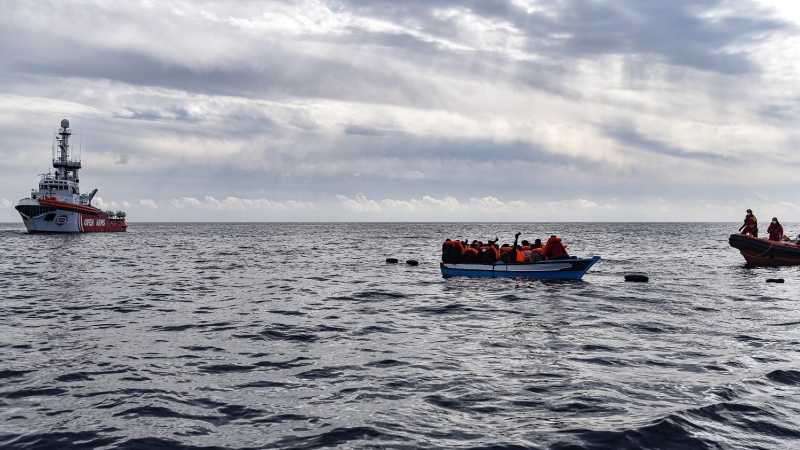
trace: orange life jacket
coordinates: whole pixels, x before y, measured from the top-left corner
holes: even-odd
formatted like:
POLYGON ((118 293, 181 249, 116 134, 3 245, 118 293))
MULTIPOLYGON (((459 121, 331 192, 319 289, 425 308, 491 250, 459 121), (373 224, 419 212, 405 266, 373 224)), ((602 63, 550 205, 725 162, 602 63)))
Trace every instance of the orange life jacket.
POLYGON ((533 262, 534 254, 538 254, 543 255, 543 248, 541 247, 537 248, 535 248, 531 249, 531 252, 529 258, 529 262, 533 262))
POLYGON ((472 247, 467 247, 464 253, 471 253, 477 256, 479 254, 478 250, 472 247))
POLYGON ((456 240, 453 240, 449 241, 444 241, 443 246, 453 247, 456 248, 463 254, 464 248, 463 244, 460 241, 456 240))
POLYGON ((525 253, 521 250, 517 249, 519 250, 516 250, 516 262, 520 263, 524 263, 526 260, 525 253))

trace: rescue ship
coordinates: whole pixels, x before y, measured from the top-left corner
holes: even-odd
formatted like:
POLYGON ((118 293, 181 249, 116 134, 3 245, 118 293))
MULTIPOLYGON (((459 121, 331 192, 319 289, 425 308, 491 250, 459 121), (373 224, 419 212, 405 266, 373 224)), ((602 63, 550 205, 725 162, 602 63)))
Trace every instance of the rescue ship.
POLYGON ((52 157, 54 173, 41 174, 38 189, 32 189, 30 197, 21 200, 16 207, 22 218, 28 232, 33 233, 75 233, 98 232, 125 232, 127 227, 125 219, 126 215, 123 211, 104 211, 91 205, 92 200, 97 192, 96 188, 89 194, 80 192, 79 183, 79 171, 82 167, 80 160, 76 160, 71 154, 73 149, 68 141, 72 133, 68 120, 64 119, 55 138, 52 157))

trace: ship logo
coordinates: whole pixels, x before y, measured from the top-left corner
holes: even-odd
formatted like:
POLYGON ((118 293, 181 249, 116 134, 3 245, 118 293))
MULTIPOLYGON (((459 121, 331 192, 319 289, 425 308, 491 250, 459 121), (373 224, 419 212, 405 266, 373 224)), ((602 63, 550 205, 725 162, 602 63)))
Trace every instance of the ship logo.
POLYGON ((68 221, 68 216, 66 215, 61 215, 57 218, 56 223, 59 226, 65 225, 68 221))

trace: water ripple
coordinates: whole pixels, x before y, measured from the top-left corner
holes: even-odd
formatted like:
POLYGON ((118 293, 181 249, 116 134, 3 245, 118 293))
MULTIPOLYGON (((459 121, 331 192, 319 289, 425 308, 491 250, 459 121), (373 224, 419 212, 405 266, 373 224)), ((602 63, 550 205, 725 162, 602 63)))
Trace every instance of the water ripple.
POLYGON ((739 225, 710 224, 131 224, 128 233, 51 236, 26 235, 19 224, 0 224, 0 291, 0 449, 270 449, 274 448, 515 449, 800 449, 800 328, 800 310, 796 302, 799 268, 745 269, 742 258, 727 245, 727 234, 739 225), (443 237, 478 238, 513 235, 518 229, 530 238, 561 234, 576 253, 604 256, 581 283, 440 278, 437 255, 443 237), (645 272, 652 278, 648 284, 623 283, 624 273, 645 272), (385 257, 419 260, 420 266, 385 264, 385 257), (785 284, 765 284, 765 278, 786 278, 785 284))

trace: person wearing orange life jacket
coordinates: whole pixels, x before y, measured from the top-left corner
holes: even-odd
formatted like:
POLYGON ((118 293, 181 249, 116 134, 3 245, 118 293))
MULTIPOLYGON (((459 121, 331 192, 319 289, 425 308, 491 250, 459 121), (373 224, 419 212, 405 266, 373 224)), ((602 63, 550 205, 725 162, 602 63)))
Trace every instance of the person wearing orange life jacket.
POLYGON ((772 221, 767 230, 769 234, 769 241, 781 241, 783 236, 784 232, 783 228, 776 217, 772 217, 772 221))
POLYGON ((536 263, 541 261, 544 258, 543 253, 544 249, 541 240, 537 238, 531 246, 531 252, 528 261, 532 263, 536 263))
POLYGON ((521 233, 518 232, 515 236, 515 240, 512 248, 515 256, 514 262, 518 263, 522 263, 526 262, 526 256, 521 248, 518 244, 518 239, 521 233))
POLYGON ((561 243, 561 239, 552 234, 545 245, 545 257, 549 260, 570 258, 565 249, 566 247, 561 243))
POLYGON ((447 263, 460 263, 463 257, 464 247, 462 243, 458 240, 454 240, 446 239, 442 246, 442 262, 447 263))
POLYGON ((497 238, 493 241, 488 241, 488 243, 480 248, 480 254, 481 260, 479 261, 483 264, 494 264, 500 259, 500 255, 499 248, 496 243, 499 239, 497 238))
POLYGON ((500 259, 503 263, 521 263, 525 262, 525 256, 518 243, 518 239, 521 233, 517 233, 515 236, 515 240, 513 245, 504 244, 500 251, 501 252, 500 259))
POLYGON ((473 240, 473 241, 470 245, 470 247, 480 252, 480 249, 483 245, 483 243, 477 240, 473 240))
POLYGON ((747 209, 747 213, 744 220, 744 224, 740 228, 741 234, 749 234, 754 237, 758 237, 757 218, 753 214, 752 209, 747 209))
POLYGON ((521 243, 521 245, 522 245, 520 249, 523 253, 525 261, 525 262, 529 261, 531 252, 531 247, 529 241, 525 240, 524 239, 521 243))
POLYGON ((472 246, 468 246, 465 250, 462 260, 462 263, 467 264, 474 264, 479 262, 479 250, 472 246))

